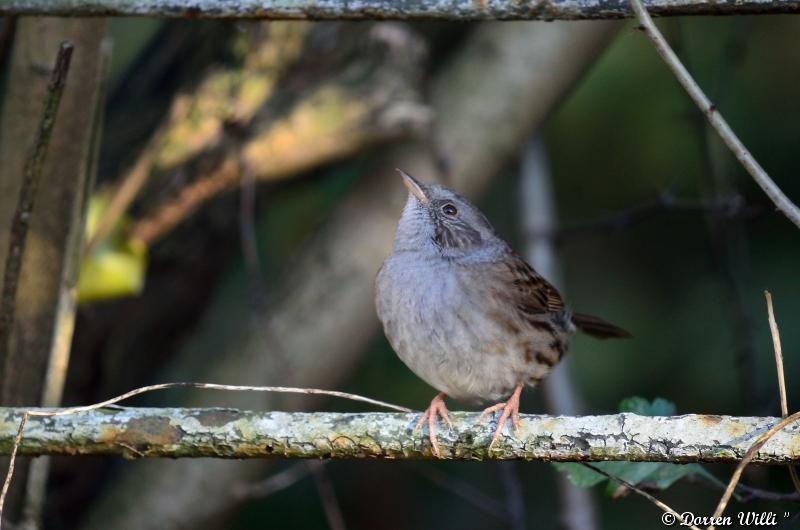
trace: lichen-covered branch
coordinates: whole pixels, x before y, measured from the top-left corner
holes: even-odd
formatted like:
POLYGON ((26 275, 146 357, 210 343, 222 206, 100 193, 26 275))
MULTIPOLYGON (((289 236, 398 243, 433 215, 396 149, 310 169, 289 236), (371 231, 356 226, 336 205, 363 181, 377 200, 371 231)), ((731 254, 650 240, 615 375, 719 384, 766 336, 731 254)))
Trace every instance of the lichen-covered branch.
MULTIPOLYGON (((19 452, 24 455, 120 455, 132 457, 303 458, 348 458, 433 459, 427 437, 413 430, 418 414, 392 413, 309 413, 261 412, 216 408, 115 408, 61 416, 30 416, 19 452)), ((734 462, 740 460, 758 437, 780 420, 776 418, 699 415, 648 417, 628 413, 602 416, 566 416, 522 415, 521 427, 513 436, 509 433, 490 452, 488 448, 494 426, 479 422, 477 412, 452 413, 453 429, 439 434, 443 458, 465 460, 510 459, 548 461, 594 461, 617 460, 682 463, 695 462, 734 462)), ((758 453, 754 462, 780 464, 800 462, 800 424, 793 424, 774 436, 758 453)), ((0 410, 0 454, 10 454, 24 408, 5 408, 0 410)))
MULTIPOLYGON (((393 0, 363 0, 356 2, 337 0, 241 0, 234 2, 219 0, 196 0, 190 3, 183 0, 6 0, 0 4, 0 15, 99 16, 140 16, 214 18, 302 19, 318 20, 341 19, 437 19, 460 20, 606 19, 631 17, 632 13, 627 3, 614 0, 534 0, 527 2, 511 0, 415 0, 400 2, 393 0)), ((776 13, 796 13, 800 8, 798 0, 648 0, 645 5, 653 15, 678 15, 776 13)))

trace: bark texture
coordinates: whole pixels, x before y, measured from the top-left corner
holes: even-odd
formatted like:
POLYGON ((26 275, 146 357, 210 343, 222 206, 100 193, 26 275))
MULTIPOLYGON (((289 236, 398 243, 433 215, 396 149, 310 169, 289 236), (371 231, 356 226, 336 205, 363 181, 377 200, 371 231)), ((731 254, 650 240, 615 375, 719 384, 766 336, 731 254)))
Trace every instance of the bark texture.
MULTIPOLYGON (((525 2, 510 0, 408 0, 400 2, 393 0, 365 0, 354 2, 323 0, 275 0, 268 2, 261 0, 240 0, 236 2, 217 0, 198 0, 188 3, 184 0, 97 0, 87 1, 63 0, 8 0, 0 6, 0 15, 117 16, 141 16, 215 18, 304 19, 316 20, 337 19, 399 19, 498 20, 613 19, 633 16, 628 3, 611 0, 540 0, 525 2)), ((763 13, 796 13, 800 8, 800 3, 795 0, 723 0, 718 2, 710 0, 649 0, 644 3, 654 15, 708 15, 763 13)))
MULTIPOLYGON (((336 458, 434 459, 426 435, 413 429, 420 414, 392 413, 301 413, 244 411, 235 409, 126 408, 99 410, 70 415, 29 418, 20 450, 23 455, 122 455, 130 458, 151 457, 280 458, 336 458)), ((508 432, 494 448, 489 448, 495 425, 478 421, 479 413, 455 412, 451 414, 453 429, 443 429, 439 436, 443 458, 459 460, 610 461, 666 462, 679 463, 702 462, 732 463, 740 460, 760 434, 779 422, 781 418, 696 415, 647 417, 629 413, 599 416, 572 416, 521 415, 521 427, 513 436, 508 432)), ((795 423, 771 438, 753 460, 758 463, 783 464, 800 462, 800 424, 795 423)), ((24 409, 0 409, 0 453, 10 453, 24 409)))
MULTIPOLYGON (((82 234, 99 80, 100 44, 105 32, 105 20, 25 18, 18 22, 12 49, 0 128, 0 263, 4 262, 9 246, 9 228, 21 187, 25 162, 34 144, 49 76, 61 42, 68 39, 74 47, 72 61, 48 146, 30 220, 30 226, 22 259, 15 303, 15 313, 7 348, 0 348, 0 401, 5 406, 40 404, 44 398, 53 403, 61 393, 69 349, 60 347, 70 342, 72 334, 72 299, 67 286, 74 278, 77 247, 82 234)), ((17 520, 28 467, 23 463, 18 469, 18 479, 9 495, 9 504, 5 516, 12 520, 17 520)))

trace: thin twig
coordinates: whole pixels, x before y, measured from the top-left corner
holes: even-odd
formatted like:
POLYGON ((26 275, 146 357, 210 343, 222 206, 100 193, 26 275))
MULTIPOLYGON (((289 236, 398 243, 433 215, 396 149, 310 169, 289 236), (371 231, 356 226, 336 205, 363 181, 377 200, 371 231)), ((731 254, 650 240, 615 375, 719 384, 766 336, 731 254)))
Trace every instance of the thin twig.
MULTIPOLYGON (((768 291, 764 292, 767 302, 768 318, 773 342, 779 389, 782 417, 788 416, 788 402, 785 379, 782 346, 779 331, 774 313, 771 293, 768 291)), ((795 490, 800 494, 800 478, 794 466, 790 465, 788 468, 795 490)))
MULTIPOLYGON (((786 400, 785 380, 783 376, 783 365, 782 350, 779 333, 773 310, 771 294, 765 290, 765 295, 767 302, 768 316, 774 344, 781 399, 781 406, 784 419, 759 437, 738 465, 715 511, 713 519, 720 517, 724 511, 735 489, 744 469, 764 444, 775 434, 788 425, 800 418, 800 412, 788 416, 788 406, 786 400)), ((792 467, 790 467, 790 474, 796 487, 798 486, 797 476, 792 467)), ((713 524, 708 530, 714 530, 713 524)))
POLYGON ((786 387, 785 382, 784 367, 781 340, 774 313, 772 298, 770 291, 763 291, 767 302, 768 317, 774 349, 780 397, 781 405, 781 412, 783 417, 788 416, 788 408, 786 387))
MULTIPOLYGON (((69 365, 77 305, 77 288, 88 208, 95 182, 101 142, 106 90, 108 83, 112 52, 112 39, 104 38, 99 44, 97 51, 95 91, 86 95, 87 110, 92 118, 81 165, 86 171, 74 175, 76 197, 68 220, 69 226, 62 259, 62 273, 59 284, 52 336, 40 403, 44 407, 57 407, 61 402, 66 377, 69 365)), ((20 528, 41 529, 50 467, 50 457, 43 457, 31 460, 27 474, 20 528)))
POLYGON ((102 408, 128 399, 135 396, 154 391, 179 388, 196 388, 227 391, 244 392, 258 392, 289 393, 319 395, 325 395, 363 402, 401 412, 417 412, 412 409, 400 406, 354 394, 344 392, 309 388, 273 386, 254 386, 228 385, 212 383, 188 382, 175 382, 156 384, 138 388, 102 402, 84 406, 73 407, 56 411, 30 411, 29 414, 33 416, 57 416, 74 414, 102 408))
MULTIPOLYGON (((60 45, 45 96, 43 109, 32 150, 25 164, 17 208, 11 225, 9 247, 5 265, 0 306, 0 373, 10 374, 9 366, 6 366, 11 348, 11 338, 15 321, 16 297, 29 228, 40 181, 43 173, 43 168, 56 118, 64 90, 74 47, 71 43, 64 41, 60 45)), ((0 497, 0 528, 2 524, 4 502, 13 474, 16 454, 28 415, 23 415, 10 460, 7 474, 0 497)))
POLYGON ((800 229, 800 210, 778 187, 734 133, 715 105, 710 101, 671 48, 652 20, 641 0, 630 0, 630 4, 638 19, 644 31, 652 41, 656 49, 693 100, 706 117, 728 147, 748 172, 780 211, 794 224, 800 229))
MULTIPOLYGON (((722 515, 735 489, 744 469, 771 437, 789 425, 800 419, 800 411, 785 418, 760 436, 747 452, 738 465, 716 509, 712 518, 716 520, 722 515)), ((714 526, 710 526, 708 530, 714 530, 714 526)))
POLYGON ((24 430, 28 417, 26 412, 22 417, 9 461, 9 466, 5 480, 0 495, 0 529, 2 528, 3 514, 3 510, 6 496, 10 486, 14 471, 16 455, 22 440, 24 430))
POLYGON ((58 110, 65 85, 74 45, 65 41, 60 45, 45 96, 43 110, 32 150, 25 164, 17 208, 11 224, 8 253, 6 259, 0 303, 0 364, 0 373, 8 374, 8 367, 4 365, 11 347, 10 340, 15 319, 15 303, 24 252, 33 209, 43 171, 43 167, 58 110))
POLYGON ((179 382, 152 385, 138 388, 110 399, 90 405, 69 408, 56 411, 26 411, 21 421, 18 435, 15 441, 10 460, 9 468, 5 481, 3 492, 0 498, 0 522, 2 518, 2 505, 6 491, 12 479, 15 459, 22 437, 24 426, 29 416, 42 416, 47 417, 69 415, 103 408, 138 395, 153 391, 177 388, 195 388, 232 391, 291 393, 325 395, 359 401, 383 407, 402 412, 415 412, 411 409, 350 393, 329 390, 289 387, 247 386, 216 384, 212 383, 179 382))
POLYGON ((697 526, 693 525, 687 524, 680 514, 664 503, 645 491, 630 483, 618 477, 612 475, 594 465, 582 461, 583 465, 613 481, 628 488, 651 502, 664 511, 671 514, 675 517, 675 521, 680 523, 681 526, 686 526, 694 530, 700 530, 697 526))

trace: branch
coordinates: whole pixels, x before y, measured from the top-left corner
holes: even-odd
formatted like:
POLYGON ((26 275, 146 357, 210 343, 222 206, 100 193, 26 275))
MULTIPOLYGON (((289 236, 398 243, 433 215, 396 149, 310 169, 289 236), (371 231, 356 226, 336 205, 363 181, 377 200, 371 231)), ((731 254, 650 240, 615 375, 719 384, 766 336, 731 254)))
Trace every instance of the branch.
POLYGON ((192 94, 180 93, 173 101, 168 120, 159 129, 122 182, 100 226, 107 229, 93 238, 98 242, 104 240, 135 199, 142 209, 130 230, 131 238, 149 247, 214 197, 240 186, 243 174, 264 182, 292 177, 331 161, 343 159, 372 146, 420 134, 428 129, 432 113, 421 100, 420 83, 426 48, 412 29, 396 25, 314 25, 290 22, 258 25, 235 42, 238 48, 244 41, 249 52, 233 65, 211 67, 192 94))
MULTIPOLYGON (((240 0, 236 2, 209 0, 190 2, 183 0, 153 0, 134 2, 123 0, 98 0, 78 2, 74 0, 9 0, 0 5, 0 15, 93 16, 141 16, 181 18, 298 19, 320 20, 341 19, 356 20, 375 19, 428 20, 432 19, 461 20, 489 20, 618 19, 632 16, 632 12, 624 3, 613 0, 589 0, 578 2, 571 0, 540 0, 528 2, 509 0, 435 0, 400 2, 392 0, 364 0, 360 2, 321 0, 240 0)), ((716 2, 709 0, 650 0, 645 4, 652 14, 662 16, 714 14, 719 15, 766 13, 797 13, 800 9, 798 0, 743 0, 723 0, 716 2)))
POLYGON ((648 12, 648 8, 639 0, 629 0, 641 24, 642 29, 650 39, 659 54, 723 141, 758 185, 772 201, 779 210, 796 226, 800 229, 800 210, 780 189, 738 138, 716 107, 708 98, 671 48, 652 20, 648 12))
MULTIPOLYGON (((44 107, 32 150, 25 164, 16 212, 11 223, 9 249, 6 256, 0 303, 0 364, 8 371, 7 361, 10 357, 12 330, 15 322, 16 298, 33 208, 43 171, 44 163, 65 85, 74 46, 65 40, 60 46, 45 97, 44 107)), ((4 388, 0 383, 0 389, 4 388)))
MULTIPOLYGON (((217 408, 113 408, 66 415, 36 416, 37 411, 53 411, 57 409, 32 409, 19 451, 21 455, 120 455, 131 457, 301 458, 346 458, 433 459, 426 436, 412 430, 418 415, 413 413, 308 413, 262 412, 217 408)), ((507 435, 495 449, 488 450, 493 426, 478 422, 478 413, 456 412, 451 417, 455 429, 442 432, 440 443, 446 458, 461 460, 511 459, 546 461, 597 461, 616 460, 685 463, 694 462, 739 462, 759 436, 781 420, 775 418, 690 415, 667 417, 646 417, 628 413, 603 416, 566 416, 522 415, 522 425, 513 438, 507 435)), ((776 433, 755 455, 753 462, 780 464, 800 462, 800 456, 794 448, 800 424, 776 433)), ((0 411, 0 454, 10 454, 25 409, 3 407, 0 411)))

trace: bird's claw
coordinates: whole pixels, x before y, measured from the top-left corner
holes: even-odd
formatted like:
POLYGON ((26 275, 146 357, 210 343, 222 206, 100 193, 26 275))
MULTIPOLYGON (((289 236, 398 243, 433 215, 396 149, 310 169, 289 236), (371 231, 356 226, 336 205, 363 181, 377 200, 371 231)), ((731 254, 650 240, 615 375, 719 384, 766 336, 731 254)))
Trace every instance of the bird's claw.
POLYGON ((511 420, 514 432, 520 428, 519 407, 519 401, 522 389, 522 385, 516 387, 514 392, 507 402, 497 404, 487 408, 483 411, 478 421, 482 421, 486 415, 492 415, 498 411, 502 411, 501 417, 497 420, 497 424, 491 441, 489 445, 490 450, 497 442, 500 438, 509 419, 511 420))
POLYGON ((436 431, 436 422, 438 417, 441 417, 447 425, 450 430, 452 426, 444 400, 445 394, 440 393, 432 400, 430 405, 427 410, 423 413, 419 421, 416 426, 415 431, 420 430, 427 421, 432 453, 438 458, 442 457, 437 440, 436 431))

